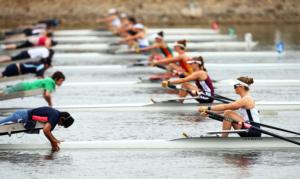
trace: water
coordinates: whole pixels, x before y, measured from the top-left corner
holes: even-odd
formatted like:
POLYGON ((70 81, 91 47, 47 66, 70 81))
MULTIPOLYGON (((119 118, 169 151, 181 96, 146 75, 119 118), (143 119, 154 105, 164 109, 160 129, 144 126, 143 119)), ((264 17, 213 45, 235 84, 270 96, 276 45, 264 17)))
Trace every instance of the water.
MULTIPOLYGON (((56 154, 46 150, 0 150, 0 166, 1 178, 43 178, 47 179, 58 178, 206 178, 299 178, 300 170, 300 150, 265 150, 261 151, 219 150, 215 151, 195 150, 62 150, 56 154)), ((201 118, 196 111, 178 111, 174 108, 174 111, 140 111, 86 112, 77 111, 72 113, 76 121, 72 127, 67 129, 61 128, 55 128, 54 135, 59 139, 67 141, 82 141, 136 139, 172 139, 182 137, 182 131, 192 136, 199 136, 208 131, 215 131, 221 129, 221 124, 213 120, 201 118)), ((176 97, 172 94, 168 94, 158 84, 151 87, 135 85, 131 86, 88 86, 84 87, 76 86, 63 86, 57 89, 53 96, 54 105, 141 103, 147 103, 151 97, 158 99, 176 97)), ((279 26, 243 25, 235 25, 239 35, 249 31, 253 33, 254 39, 260 41, 260 46, 255 50, 273 50, 276 29, 281 32, 281 38, 287 43, 287 49, 294 52, 280 59, 263 59, 259 58, 251 59, 211 59, 210 63, 299 63, 299 43, 299 27, 294 25, 279 26)), ((150 76, 154 72, 148 71, 127 69, 110 71, 92 70, 65 70, 67 78, 66 83, 77 82, 86 82, 129 81, 136 80, 140 77, 150 76)), ((275 69, 271 70, 213 70, 208 69, 211 76, 217 79, 228 79, 243 75, 252 76, 256 79, 299 79, 300 75, 298 70, 275 69)), ((256 87, 250 90, 256 100, 275 101, 300 101, 299 87, 279 86, 277 87, 256 87)), ((264 123, 300 132, 300 111, 273 112, 262 113, 261 119, 264 123)), ((18 134, 11 137, 6 136, 0 137, 0 143, 43 143, 47 142, 43 134, 35 135, 18 134)), ((105 59, 83 59, 79 62, 68 59, 59 59, 53 65, 129 64, 126 60, 121 61, 105 59)), ((1 101, 1 107, 10 107, 14 106, 33 107, 46 105, 40 96, 24 98, 23 100, 17 99, 6 101, 1 101)), ((233 98, 237 98, 231 86, 217 89, 217 93, 233 98)), ((277 133, 286 136, 292 136, 281 132, 277 133)), ((223 31, 231 25, 223 27, 223 31)))

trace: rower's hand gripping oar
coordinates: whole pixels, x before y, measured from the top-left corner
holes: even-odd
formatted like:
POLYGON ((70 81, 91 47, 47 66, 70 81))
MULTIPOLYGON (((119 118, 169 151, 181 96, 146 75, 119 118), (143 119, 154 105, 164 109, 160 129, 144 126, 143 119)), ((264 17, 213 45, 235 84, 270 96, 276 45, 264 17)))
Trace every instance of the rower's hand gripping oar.
POLYGON ((293 143, 297 145, 300 145, 300 142, 292 140, 282 136, 276 134, 262 129, 254 126, 248 123, 244 122, 235 121, 234 119, 226 118, 225 117, 218 114, 214 113, 210 111, 205 111, 205 113, 207 113, 210 118, 218 121, 223 122, 223 120, 226 120, 234 123, 243 125, 245 128, 255 130, 261 133, 277 138, 288 142, 293 143))
MULTIPOLYGON (((169 84, 169 82, 168 81, 164 81, 162 84, 163 87, 168 87, 172 89, 181 90, 183 90, 189 93, 195 94, 194 93, 196 92, 183 88, 178 88, 174 85, 169 84)), ((223 103, 229 103, 231 102, 225 99, 222 99, 227 97, 225 97, 219 98, 219 97, 207 95, 203 93, 199 94, 204 97, 210 98, 223 103)), ((201 97, 198 97, 194 99, 198 99, 201 97)))

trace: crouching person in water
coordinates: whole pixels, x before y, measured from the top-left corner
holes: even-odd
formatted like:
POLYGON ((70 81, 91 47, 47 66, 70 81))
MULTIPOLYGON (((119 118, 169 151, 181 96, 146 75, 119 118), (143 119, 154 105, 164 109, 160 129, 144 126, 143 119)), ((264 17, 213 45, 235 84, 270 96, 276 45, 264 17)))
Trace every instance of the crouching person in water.
POLYGON ((52 151, 56 151, 60 150, 59 145, 61 141, 55 138, 52 132, 56 125, 63 126, 64 128, 68 128, 69 127, 73 124, 74 120, 72 116, 67 112, 61 112, 53 108, 49 107, 41 107, 37 108, 25 110, 15 111, 12 115, 0 120, 0 125, 8 123, 23 123, 25 128, 28 129, 33 129, 35 128, 36 120, 40 122, 45 123, 43 130, 44 134, 50 142, 52 147, 52 151))
POLYGON ((22 91, 26 91, 39 89, 43 89, 44 91, 43 95, 45 99, 49 106, 52 106, 52 100, 51 93, 56 90, 56 86, 61 86, 65 80, 65 76, 62 72, 58 71, 56 71, 52 76, 47 78, 41 79, 36 80, 32 82, 25 82, 17 83, 16 85, 10 86, 4 89, 4 95, 22 91))

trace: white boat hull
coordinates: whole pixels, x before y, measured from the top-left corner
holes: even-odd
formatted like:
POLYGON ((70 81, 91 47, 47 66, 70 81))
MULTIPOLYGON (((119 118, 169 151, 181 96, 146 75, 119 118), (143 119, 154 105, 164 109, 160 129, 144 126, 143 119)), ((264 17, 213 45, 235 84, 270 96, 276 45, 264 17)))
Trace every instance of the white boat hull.
MULTIPOLYGON (((104 141, 85 141, 63 142, 60 145, 61 150, 74 150, 95 149, 99 150, 108 149, 123 149, 127 150, 134 149, 149 149, 186 150, 229 150, 227 149, 235 150, 260 150, 293 149, 300 149, 299 145, 297 145, 278 139, 269 137, 257 138, 241 138, 235 137, 227 138, 205 137, 198 137, 196 138, 186 138, 171 140, 126 140, 104 141)), ((51 149, 50 144, 0 144, 0 150, 45 150, 51 149)), ((300 142, 299 138, 289 138, 291 139, 300 142)))
MULTIPOLYGON (((185 28, 179 28, 181 29, 175 28, 150 28, 146 30, 148 34, 149 33, 157 33, 161 31, 164 31, 165 34, 207 34, 214 35, 212 34, 217 34, 220 32, 217 30, 208 29, 192 28, 189 29, 185 28)), ((54 36, 113 36, 113 34, 109 31, 101 31, 85 29, 81 29, 83 30, 57 30, 54 32, 54 36)))
MULTIPOLYGON (((174 43, 175 41, 184 39, 190 42, 209 41, 231 41, 237 38, 235 37, 237 36, 221 35, 179 35, 181 36, 175 35, 166 35, 164 38, 165 41, 174 43)), ((70 37, 66 36, 64 37, 54 37, 54 41, 55 40, 59 42, 59 44, 68 43, 101 43, 107 42, 105 43, 117 42, 121 40, 119 37, 107 37, 87 36, 80 36, 70 37)))
MULTIPOLYGON (((243 50, 248 50, 253 48, 259 43, 255 42, 249 42, 251 43, 243 42, 203 42, 201 43, 188 43, 187 50, 187 51, 204 50, 212 49, 221 50, 238 50, 236 49, 243 50)), ((101 43, 97 43, 93 44, 57 44, 59 45, 53 47, 54 50, 62 52, 106 52, 115 48, 107 44, 101 43)), ((133 52, 129 51, 127 47, 121 46, 123 47, 117 50, 116 49, 116 54, 118 54, 118 52, 127 53, 131 53, 133 52)), ((174 45, 170 43, 169 46, 171 47, 174 45)))

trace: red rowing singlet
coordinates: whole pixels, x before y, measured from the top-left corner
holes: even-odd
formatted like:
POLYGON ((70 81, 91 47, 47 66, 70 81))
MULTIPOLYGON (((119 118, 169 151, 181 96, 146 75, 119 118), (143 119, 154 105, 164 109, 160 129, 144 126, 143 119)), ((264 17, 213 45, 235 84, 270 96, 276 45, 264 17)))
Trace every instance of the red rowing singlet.
POLYGON ((38 43, 37 45, 40 46, 45 46, 46 40, 49 38, 46 36, 41 36, 40 38, 39 36, 38 43))

